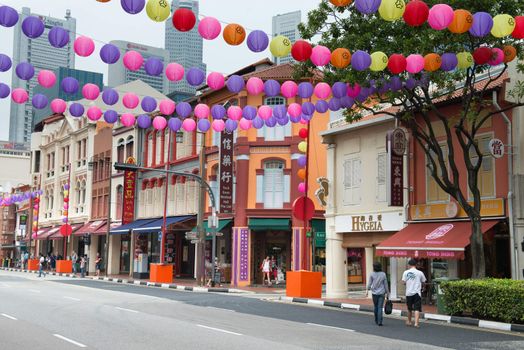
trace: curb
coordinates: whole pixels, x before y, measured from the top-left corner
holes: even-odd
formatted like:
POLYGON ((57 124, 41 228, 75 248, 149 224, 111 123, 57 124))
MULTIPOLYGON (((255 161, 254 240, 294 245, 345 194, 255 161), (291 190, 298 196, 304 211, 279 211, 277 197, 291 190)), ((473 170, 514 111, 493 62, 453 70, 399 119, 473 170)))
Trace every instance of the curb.
MULTIPOLYGON (((426 313, 421 313, 421 319, 472 326, 481 328, 501 331, 518 332, 524 333, 524 325, 482 320, 472 318, 426 313)), ((280 296, 279 300, 290 303, 295 303, 306 304, 339 309, 347 309, 357 311, 373 313, 374 311, 372 306, 368 305, 351 304, 347 303, 341 303, 316 299, 298 298, 294 297, 280 296)), ((393 308, 391 316, 407 316, 407 311, 393 308)), ((391 315, 383 315, 387 317, 391 315)))
MULTIPOLYGON (((125 284, 130 284, 148 287, 169 289, 173 289, 181 291, 219 293, 244 294, 254 294, 254 292, 246 291, 238 289, 230 288, 212 287, 208 288, 188 286, 173 284, 156 283, 136 280, 104 277, 85 277, 94 281, 101 281, 125 284)), ((0 270, 18 272, 38 274, 38 271, 33 271, 10 268, 0 267, 0 270)), ((74 278, 80 278, 77 276, 72 274, 68 274, 52 272, 47 272, 44 274, 55 276, 74 278)))

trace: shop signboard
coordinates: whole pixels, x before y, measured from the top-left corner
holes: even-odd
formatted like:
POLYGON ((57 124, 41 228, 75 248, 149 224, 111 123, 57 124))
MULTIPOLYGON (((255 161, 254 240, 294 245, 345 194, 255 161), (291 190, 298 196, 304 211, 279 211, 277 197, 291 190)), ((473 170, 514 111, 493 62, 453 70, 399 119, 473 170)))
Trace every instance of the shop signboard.
POLYGON ((404 156, 407 146, 407 141, 406 136, 403 130, 399 128, 397 128, 388 132, 386 141, 387 147, 387 197, 389 206, 398 207, 403 207, 404 205, 403 197, 404 175, 404 156))
POLYGON ((367 213, 351 215, 340 215, 335 217, 335 230, 337 233, 352 232, 381 232, 400 231, 404 226, 404 217, 402 211, 393 211, 395 212, 375 213, 367 213))
POLYGON ((219 167, 219 212, 222 213, 231 214, 233 210, 233 145, 234 141, 232 132, 224 130, 221 134, 220 151, 219 158, 220 162, 219 167))
MULTIPOLYGON (((134 221, 135 207, 135 199, 136 177, 136 171, 125 171, 124 174, 123 206, 122 225, 130 223, 134 221)), ((135 158, 129 157, 126 162, 128 164, 136 164, 135 158)))

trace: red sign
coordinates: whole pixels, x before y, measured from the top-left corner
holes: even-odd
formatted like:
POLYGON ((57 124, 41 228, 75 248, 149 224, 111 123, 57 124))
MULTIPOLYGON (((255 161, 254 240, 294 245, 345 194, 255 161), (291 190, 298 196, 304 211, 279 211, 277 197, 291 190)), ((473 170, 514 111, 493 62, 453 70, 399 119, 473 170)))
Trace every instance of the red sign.
MULTIPOLYGON (((122 225, 130 223, 134 221, 135 207, 135 199, 136 177, 136 172, 132 171, 125 171, 124 174, 123 204, 122 225)), ((128 164, 136 164, 135 158, 129 157, 126 162, 128 164)))
POLYGON ((225 130, 221 133, 220 152, 219 156, 220 162, 219 169, 220 197, 219 201, 220 205, 219 212, 231 214, 233 211, 233 145, 234 141, 233 137, 233 133, 225 130))
POLYGON ((404 197, 404 155, 407 144, 405 133, 402 129, 397 128, 387 133, 387 152, 388 159, 387 166, 388 182, 387 180, 388 188, 387 194, 388 196, 388 205, 393 206, 404 207, 404 197))

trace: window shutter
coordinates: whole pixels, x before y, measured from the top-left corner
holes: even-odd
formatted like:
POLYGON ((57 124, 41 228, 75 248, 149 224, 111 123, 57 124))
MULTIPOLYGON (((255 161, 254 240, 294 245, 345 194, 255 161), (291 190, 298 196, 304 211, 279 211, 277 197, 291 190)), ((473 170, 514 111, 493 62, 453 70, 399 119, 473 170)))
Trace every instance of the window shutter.
POLYGON ((291 179, 290 175, 284 175, 284 203, 289 203, 290 201, 290 179, 291 179))
POLYGON ((257 203, 261 203, 263 202, 264 194, 264 185, 263 187, 264 180, 264 176, 262 175, 257 175, 256 178, 256 201, 257 203))
POLYGON ((377 163, 377 194, 376 199, 377 197, 377 202, 386 202, 387 187, 386 166, 387 158, 385 153, 378 154, 377 163))
POLYGON ((343 202, 346 206, 347 205, 351 204, 351 173, 351 160, 345 160, 344 163, 344 185, 343 202))

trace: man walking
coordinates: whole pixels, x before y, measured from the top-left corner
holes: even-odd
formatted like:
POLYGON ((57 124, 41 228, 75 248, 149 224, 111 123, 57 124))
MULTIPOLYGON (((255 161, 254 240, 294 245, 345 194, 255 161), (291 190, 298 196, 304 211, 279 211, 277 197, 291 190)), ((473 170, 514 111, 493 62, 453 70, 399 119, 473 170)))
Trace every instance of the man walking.
POLYGON ((85 277, 86 269, 87 257, 85 254, 80 260, 80 264, 81 278, 83 278, 85 277))
POLYGON ((29 253, 26 251, 24 254, 24 265, 23 269, 26 270, 27 268, 29 257, 29 253))
POLYGON ((76 276, 77 270, 77 265, 78 257, 76 252, 74 251, 73 251, 71 256, 72 264, 73 276, 77 277, 76 276))
POLYGON ((426 278, 423 272, 419 271, 416 267, 417 261, 413 258, 408 261, 408 270, 404 271, 402 278, 403 283, 406 285, 406 300, 408 311, 408 319, 405 325, 412 326, 412 313, 415 312, 415 320, 414 327, 419 328, 419 321, 420 313, 422 310, 422 299, 421 297, 422 283, 426 282, 426 278))
POLYGON ((43 274, 45 278, 46 274, 44 270, 45 264, 46 264, 46 260, 43 255, 40 255, 39 264, 39 273, 38 277, 42 277, 41 276, 43 272, 43 274))

